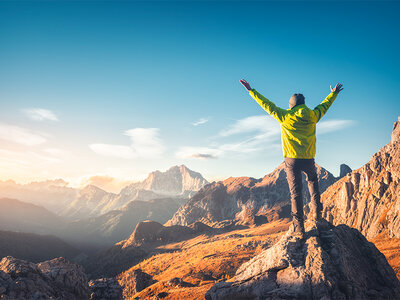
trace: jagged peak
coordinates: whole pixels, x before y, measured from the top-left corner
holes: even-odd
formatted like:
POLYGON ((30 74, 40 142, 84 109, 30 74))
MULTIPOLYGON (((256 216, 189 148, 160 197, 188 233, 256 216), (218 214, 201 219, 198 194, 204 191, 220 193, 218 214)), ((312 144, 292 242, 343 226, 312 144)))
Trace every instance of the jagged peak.
POLYGON ((400 115, 398 118, 398 121, 394 122, 393 127, 392 133, 391 136, 391 141, 392 143, 400 141, 400 115))

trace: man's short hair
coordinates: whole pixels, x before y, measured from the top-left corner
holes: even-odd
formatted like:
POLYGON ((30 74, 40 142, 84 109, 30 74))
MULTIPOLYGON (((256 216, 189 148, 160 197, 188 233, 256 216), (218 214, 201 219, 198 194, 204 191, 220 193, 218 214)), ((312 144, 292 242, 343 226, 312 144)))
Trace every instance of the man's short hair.
POLYGON ((305 104, 305 96, 304 98, 303 94, 297 93, 292 95, 289 101, 289 108, 291 109, 296 106, 298 105, 305 104))

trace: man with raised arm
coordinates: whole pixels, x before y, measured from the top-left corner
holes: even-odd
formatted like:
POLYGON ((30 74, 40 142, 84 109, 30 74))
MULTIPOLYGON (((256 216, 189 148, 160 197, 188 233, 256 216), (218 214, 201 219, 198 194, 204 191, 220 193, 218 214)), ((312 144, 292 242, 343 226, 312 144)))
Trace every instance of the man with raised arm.
POLYGON ((239 81, 249 92, 249 93, 264 110, 278 121, 281 126, 281 135, 286 174, 291 196, 291 210, 293 221, 294 232, 304 237, 304 219, 302 193, 302 171, 306 174, 307 178, 309 191, 311 196, 311 216, 316 222, 321 219, 322 205, 320 201, 320 195, 318 185, 318 179, 314 159, 316 152, 316 123, 322 118, 334 101, 339 93, 343 89, 341 84, 337 84, 333 89, 330 85, 331 92, 322 102, 313 109, 308 108, 305 103, 305 97, 301 94, 293 94, 289 101, 289 109, 284 109, 277 106, 254 89, 251 88, 248 82, 243 79, 239 81))

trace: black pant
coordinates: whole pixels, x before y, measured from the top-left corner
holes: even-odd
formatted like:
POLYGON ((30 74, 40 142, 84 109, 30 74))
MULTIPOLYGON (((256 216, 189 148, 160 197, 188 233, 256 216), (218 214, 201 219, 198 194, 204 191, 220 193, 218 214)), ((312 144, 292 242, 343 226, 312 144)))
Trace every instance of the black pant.
POLYGON ((321 215, 322 207, 318 185, 318 178, 314 159, 285 158, 285 169, 291 196, 291 208, 293 220, 297 225, 304 225, 303 201, 302 196, 302 171, 306 173, 311 200, 310 211, 313 216, 318 219, 321 215))

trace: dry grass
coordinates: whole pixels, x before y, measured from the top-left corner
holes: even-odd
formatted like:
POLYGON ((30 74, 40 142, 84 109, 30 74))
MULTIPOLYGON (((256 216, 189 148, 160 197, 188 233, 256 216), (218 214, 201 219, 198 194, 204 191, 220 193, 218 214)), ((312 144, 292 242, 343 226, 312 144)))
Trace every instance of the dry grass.
POLYGON ((400 240, 399 238, 389 238, 386 234, 382 234, 378 236, 371 240, 375 245, 378 249, 380 251, 384 254, 390 265, 391 265, 394 270, 396 274, 398 279, 400 280, 400 240))

